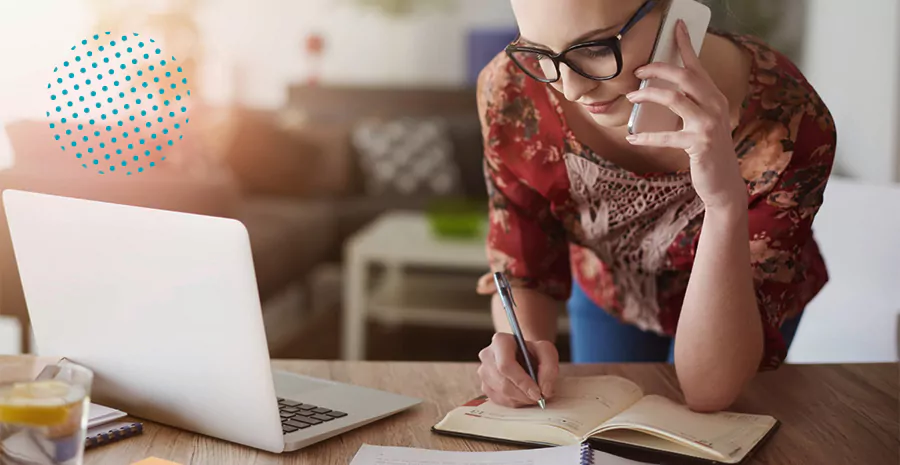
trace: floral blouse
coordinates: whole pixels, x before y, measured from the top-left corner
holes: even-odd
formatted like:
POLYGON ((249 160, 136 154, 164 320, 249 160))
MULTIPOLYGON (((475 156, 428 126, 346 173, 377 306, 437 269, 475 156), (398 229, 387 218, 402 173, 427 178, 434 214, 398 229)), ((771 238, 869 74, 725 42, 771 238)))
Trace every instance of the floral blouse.
MULTIPOLYGON (((484 167, 489 199, 490 224, 486 247, 492 271, 503 271, 514 286, 536 289, 558 300, 568 299, 574 279, 597 305, 622 321, 659 334, 674 335, 701 231, 704 207, 691 184, 689 172, 636 174, 607 161, 574 138, 552 88, 526 77, 502 52, 481 73, 478 84, 478 104, 485 145, 484 167)), ((829 278, 810 227, 823 199, 823 192, 832 168, 837 134, 829 111, 799 70, 785 57, 753 37, 725 35, 752 55, 749 89, 738 124, 733 131, 734 145, 748 193, 751 263, 765 335, 765 354, 760 369, 775 369, 786 357, 786 345, 778 329, 785 319, 798 315, 829 278)), ((494 292, 489 274, 479 280, 479 293, 494 292)))

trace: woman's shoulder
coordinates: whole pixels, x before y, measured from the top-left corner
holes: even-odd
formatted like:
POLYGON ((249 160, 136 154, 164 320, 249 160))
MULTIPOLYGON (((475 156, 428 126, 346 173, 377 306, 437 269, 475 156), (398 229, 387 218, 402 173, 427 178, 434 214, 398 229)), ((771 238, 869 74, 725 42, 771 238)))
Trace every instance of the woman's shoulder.
POLYGON ((483 117, 488 116, 493 118, 490 122, 498 124, 513 122, 534 113, 538 107, 545 107, 548 99, 546 85, 526 76, 504 52, 500 52, 480 72, 477 81, 477 94, 479 114, 483 117))
POLYGON ((557 106, 550 98, 546 85, 526 76, 505 53, 501 52, 490 61, 480 72, 477 83, 477 103, 488 155, 502 156, 502 152, 513 152, 521 154, 516 163, 535 161, 536 155, 548 155, 536 158, 540 160, 550 161, 559 159, 558 153, 562 144, 562 124, 557 106), (503 148, 512 148, 516 150, 499 150, 503 148))
POLYGON ((504 104, 517 97, 528 93, 531 87, 525 79, 524 74, 520 72, 514 63, 504 52, 499 52, 480 72, 477 79, 477 91, 480 111, 485 111, 481 104, 499 105, 504 104))
POLYGON ((826 104, 813 86, 791 59, 761 39, 747 35, 731 35, 733 39, 751 53, 753 58, 749 90, 745 103, 745 110, 740 127, 735 132, 735 142, 743 173, 751 194, 767 196, 770 203, 780 204, 787 186, 778 183, 791 184, 795 187, 820 185, 822 173, 830 173, 836 144, 836 126, 826 104))
POLYGON ((785 119, 802 114, 806 114, 816 119, 824 128, 833 126, 833 121, 825 103, 816 90, 793 60, 764 40, 756 36, 743 34, 732 34, 719 32, 737 43, 751 54, 751 67, 750 86, 746 103, 759 103, 753 108, 757 116, 775 117, 781 119, 785 119))

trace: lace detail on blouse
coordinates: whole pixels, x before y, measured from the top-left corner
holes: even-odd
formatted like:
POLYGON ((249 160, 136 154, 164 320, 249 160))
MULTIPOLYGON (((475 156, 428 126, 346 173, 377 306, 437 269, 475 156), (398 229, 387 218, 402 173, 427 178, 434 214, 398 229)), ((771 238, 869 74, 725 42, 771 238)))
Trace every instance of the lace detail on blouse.
POLYGON ((656 285, 657 273, 661 270, 666 259, 665 251, 682 229, 697 215, 703 212, 703 203, 693 189, 688 173, 654 178, 637 178, 625 172, 606 167, 568 152, 565 159, 573 199, 578 212, 584 245, 596 253, 600 260, 609 265, 624 318, 645 330, 662 331, 658 316, 659 310, 656 285))

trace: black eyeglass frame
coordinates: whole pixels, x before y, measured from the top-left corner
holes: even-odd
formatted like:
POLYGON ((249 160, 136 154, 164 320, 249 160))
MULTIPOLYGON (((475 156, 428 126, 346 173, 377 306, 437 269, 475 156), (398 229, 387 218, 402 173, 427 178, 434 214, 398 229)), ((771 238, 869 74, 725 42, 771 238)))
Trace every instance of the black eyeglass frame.
POLYGON ((596 40, 575 44, 556 54, 551 53, 542 49, 516 45, 519 39, 508 45, 505 49, 505 53, 509 56, 513 63, 530 77, 542 83, 553 83, 561 79, 560 63, 564 63, 571 69, 583 77, 597 81, 603 81, 613 79, 621 74, 623 62, 621 48, 622 37, 636 24, 648 14, 658 4, 659 0, 647 0, 642 5, 615 36, 608 38, 596 40), (597 46, 606 46, 612 50, 616 59, 617 69, 613 75, 600 77, 591 75, 585 72, 565 58, 566 54, 578 49, 597 46), (515 52, 523 52, 539 54, 548 58, 553 61, 556 72, 556 79, 541 78, 535 75, 514 57, 515 52))

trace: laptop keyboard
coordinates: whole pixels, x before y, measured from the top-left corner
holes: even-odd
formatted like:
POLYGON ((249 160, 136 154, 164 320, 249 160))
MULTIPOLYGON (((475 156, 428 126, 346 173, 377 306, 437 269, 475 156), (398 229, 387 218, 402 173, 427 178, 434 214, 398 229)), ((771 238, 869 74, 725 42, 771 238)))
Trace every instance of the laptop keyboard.
POLYGON ((278 402, 282 425, 283 433, 288 434, 333 420, 347 416, 347 413, 337 411, 314 405, 291 401, 282 398, 278 398, 278 402))

